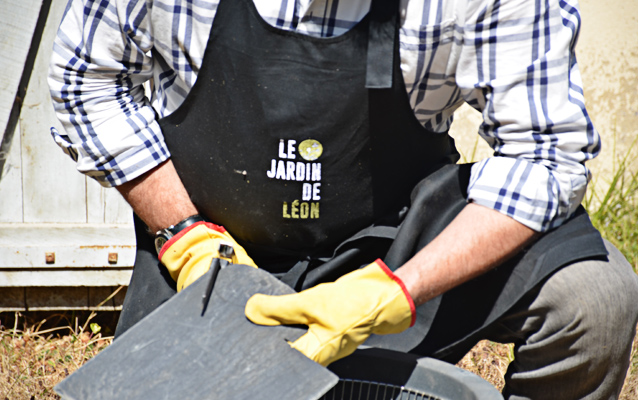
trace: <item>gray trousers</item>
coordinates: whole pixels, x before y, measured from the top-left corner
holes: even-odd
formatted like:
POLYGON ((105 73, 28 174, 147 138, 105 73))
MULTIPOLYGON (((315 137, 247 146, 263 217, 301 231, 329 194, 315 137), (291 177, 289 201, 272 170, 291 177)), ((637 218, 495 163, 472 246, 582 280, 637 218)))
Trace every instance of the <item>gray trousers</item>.
POLYGON ((606 241, 610 261, 589 260, 575 263, 561 269, 526 297, 497 322, 486 339, 503 343, 515 343, 515 359, 508 368, 503 396, 507 399, 617 399, 620 393, 630 361, 630 355, 638 317, 638 276, 619 251, 606 241))

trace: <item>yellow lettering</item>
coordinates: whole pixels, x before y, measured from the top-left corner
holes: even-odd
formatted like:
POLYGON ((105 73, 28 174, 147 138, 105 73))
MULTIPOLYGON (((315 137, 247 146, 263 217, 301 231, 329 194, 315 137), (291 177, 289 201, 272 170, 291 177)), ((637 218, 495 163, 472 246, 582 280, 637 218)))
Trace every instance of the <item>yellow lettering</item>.
POLYGON ((311 203, 307 202, 302 202, 299 200, 294 200, 290 205, 290 210, 287 202, 283 202, 282 213, 283 218, 290 219, 319 219, 319 210, 320 202, 314 202, 311 203))
POLYGON ((288 206, 287 202, 283 202, 283 218, 291 218, 290 214, 288 212, 288 206))
POLYGON ((319 203, 317 202, 312 202, 314 203, 310 203, 310 218, 313 219, 318 219, 319 217, 319 203))
POLYGON ((291 215, 293 219, 298 219, 299 217, 299 200, 294 200, 291 205, 291 215))
POLYGON ((309 215, 309 207, 308 203, 304 202, 300 204, 300 217, 303 219, 307 219, 309 215))

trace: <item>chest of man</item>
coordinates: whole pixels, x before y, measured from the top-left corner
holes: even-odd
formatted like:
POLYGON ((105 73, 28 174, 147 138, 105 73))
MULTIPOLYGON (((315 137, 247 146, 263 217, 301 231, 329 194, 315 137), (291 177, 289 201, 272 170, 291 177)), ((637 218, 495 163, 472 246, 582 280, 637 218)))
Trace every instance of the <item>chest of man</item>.
MULTIPOLYGON (((399 10, 400 66, 411 106, 422 125, 435 132, 448 131, 453 112, 463 101, 454 83, 455 65, 455 37, 458 33, 456 16, 454 9, 458 7, 457 2, 432 2, 425 0, 401 0, 399 10)), ((189 91, 200 68, 211 27, 215 22, 219 0, 200 8, 193 7, 187 14, 184 10, 176 17, 174 13, 159 7, 154 7, 152 18, 156 27, 171 27, 171 29, 155 29, 156 48, 171 65, 192 64, 188 67, 174 71, 176 92, 167 91, 167 97, 189 91)), ((366 16, 370 8, 370 0, 335 1, 325 0, 304 0, 295 2, 283 0, 253 0, 254 7, 263 21, 274 28, 320 38, 332 38, 342 36, 366 16)), ((180 102, 162 99, 164 109, 158 111, 161 116, 171 113, 180 102)), ((156 74, 157 78, 171 75, 163 70, 156 74)))

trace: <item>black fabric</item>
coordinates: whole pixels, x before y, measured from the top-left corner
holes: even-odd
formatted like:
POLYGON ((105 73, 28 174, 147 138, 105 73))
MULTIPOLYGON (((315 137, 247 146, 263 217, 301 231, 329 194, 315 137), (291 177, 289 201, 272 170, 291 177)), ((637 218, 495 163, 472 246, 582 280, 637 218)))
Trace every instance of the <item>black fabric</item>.
POLYGON ((278 278, 294 289, 300 291, 314 286, 321 283, 334 281, 339 277, 360 267, 377 258, 381 258, 387 251, 397 235, 398 227, 379 225, 365 228, 340 244, 335 250, 332 257, 326 258, 300 260, 288 271, 278 278))
POLYGON ((335 246, 358 231, 407 206, 411 190, 433 165, 458 158, 450 137, 444 133, 433 133, 422 127, 411 109, 399 65, 396 6, 386 20, 375 20, 373 30, 367 17, 342 36, 331 38, 316 38, 274 28, 261 19, 251 0, 220 2, 198 81, 181 107, 160 122, 174 164, 194 203, 206 218, 225 227, 260 266, 272 272, 284 272, 299 260, 330 256, 335 246), (368 90, 365 86, 368 69, 365 62, 369 45, 384 52, 375 56, 381 65, 389 63, 394 84, 391 89, 368 90), (302 142, 324 150, 317 159, 302 159, 302 142), (379 45, 368 42, 369 31, 382 33, 374 35, 379 45), (320 168, 321 175, 312 175, 320 168))
POLYGON ((378 1, 372 3, 369 15, 370 22, 366 64, 366 88, 371 89, 388 89, 392 88, 393 80, 393 72, 395 57, 387 57, 394 53, 393 48, 398 36, 398 30, 389 21, 398 18, 396 11, 399 5, 397 0, 387 0, 382 2, 378 1))
POLYGON ((134 222, 137 248, 134 269, 122 307, 115 334, 116 338, 177 293, 175 281, 171 277, 166 268, 159 262, 153 239, 148 233, 146 225, 134 214, 134 222))

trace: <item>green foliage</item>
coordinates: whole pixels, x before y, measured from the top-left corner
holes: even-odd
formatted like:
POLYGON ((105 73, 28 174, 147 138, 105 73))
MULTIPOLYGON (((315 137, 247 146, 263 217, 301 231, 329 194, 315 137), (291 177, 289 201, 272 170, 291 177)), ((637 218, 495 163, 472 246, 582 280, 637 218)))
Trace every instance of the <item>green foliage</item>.
POLYGON ((614 167, 614 171, 609 181, 607 190, 600 194, 596 189, 596 183, 592 184, 583 203, 589 214, 593 224, 601 232, 602 236, 616 246, 624 255, 638 273, 638 201, 637 197, 638 185, 638 173, 631 168, 634 157, 634 142, 628 150, 618 161, 614 167))
POLYGON ((96 334, 100 332, 101 330, 101 326, 99 324, 95 323, 90 323, 90 328, 93 334, 96 334))

